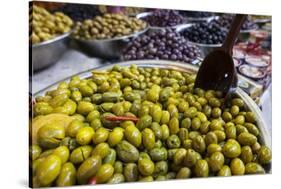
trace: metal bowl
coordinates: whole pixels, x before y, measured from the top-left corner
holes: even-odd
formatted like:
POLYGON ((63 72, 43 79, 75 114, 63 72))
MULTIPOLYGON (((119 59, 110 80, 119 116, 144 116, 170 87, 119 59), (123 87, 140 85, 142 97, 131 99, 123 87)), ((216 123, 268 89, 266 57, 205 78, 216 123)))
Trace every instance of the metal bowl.
MULTIPOLYGON (((149 28, 149 30, 153 30, 151 31, 156 30, 154 31, 169 29, 173 29, 177 30, 179 28, 186 25, 187 23, 185 19, 182 24, 180 24, 173 26, 167 27, 151 26, 148 22, 149 28)), ((141 19, 152 15, 154 13, 150 12, 144 12, 139 14, 138 15, 137 13, 136 18, 141 19)))
MULTIPOLYGON (((217 48, 221 47, 223 45, 221 44, 205 44, 197 43, 189 41, 187 42, 198 47, 201 51, 201 58, 203 58, 212 51, 217 48)), ((185 30, 195 24, 187 24, 177 28, 176 31, 180 33, 185 31, 185 30)))
POLYGON ((124 49, 130 40, 144 33, 149 29, 145 28, 144 30, 137 32, 127 36, 124 36, 116 38, 99 40, 91 40, 77 39, 73 37, 72 38, 78 45, 79 48, 83 51, 87 53, 88 55, 102 58, 107 59, 117 59, 121 57, 123 49, 124 49))
MULTIPOLYGON (((162 69, 168 69, 175 70, 183 72, 192 73, 197 73, 199 67, 188 64, 184 64, 170 61, 158 60, 136 60, 138 61, 134 61, 120 62, 121 63, 107 65, 96 68, 93 70, 106 70, 111 68, 115 65, 118 65, 123 67, 127 67, 133 64, 138 66, 139 67, 147 67, 154 68, 156 67, 162 69)), ((271 148, 271 138, 269 133, 268 132, 268 126, 267 126, 265 121, 262 116, 262 114, 259 108, 255 102, 241 89, 237 88, 238 89, 234 92, 236 96, 240 97, 244 101, 246 108, 254 113, 256 118, 257 118, 257 125, 260 131, 260 138, 261 144, 266 145, 271 148)), ((56 83, 36 93, 33 97, 35 98, 35 97, 44 95, 47 91, 52 90, 56 88, 60 82, 66 81, 66 82, 70 81, 71 77, 69 77, 56 83)), ((78 74, 77 75, 82 79, 88 78, 92 76, 92 75, 91 71, 94 69, 92 69, 78 74)))
POLYGON ((70 32, 64 34, 47 41, 38 44, 30 45, 30 49, 29 50, 32 55, 32 70, 37 71, 47 67, 56 63, 61 57, 66 50, 69 39, 70 32))

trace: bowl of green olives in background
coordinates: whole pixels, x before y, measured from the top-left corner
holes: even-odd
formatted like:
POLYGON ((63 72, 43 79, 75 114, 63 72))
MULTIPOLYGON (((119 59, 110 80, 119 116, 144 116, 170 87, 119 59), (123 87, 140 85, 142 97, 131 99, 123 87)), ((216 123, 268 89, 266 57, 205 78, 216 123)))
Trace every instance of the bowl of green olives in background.
POLYGON ((72 28, 73 22, 69 17, 60 12, 56 12, 53 14, 49 12, 45 9, 35 5, 30 6, 30 31, 32 31, 30 35, 30 43, 29 52, 32 56, 32 67, 34 71, 42 69, 56 63, 66 50, 67 48, 67 44, 69 40, 69 36, 72 28))
POLYGON ((105 59, 117 59, 121 57, 122 51, 126 46, 130 40, 146 32, 148 28, 147 23, 139 19, 115 13, 111 14, 107 13, 101 16, 97 16, 92 19, 87 19, 82 22, 77 22, 75 27, 71 35, 72 38, 76 43, 80 49, 89 55, 99 57, 105 59))
POLYGON ((35 104, 30 122, 31 143, 30 148, 30 167, 33 187, 67 186, 93 184, 114 184, 128 182, 144 182, 205 177, 263 174, 271 173, 271 139, 259 108, 247 94, 238 88, 232 98, 226 102, 222 97, 222 92, 193 88, 198 68, 192 65, 158 60, 138 60, 100 67, 68 78, 40 91, 34 95, 35 104))

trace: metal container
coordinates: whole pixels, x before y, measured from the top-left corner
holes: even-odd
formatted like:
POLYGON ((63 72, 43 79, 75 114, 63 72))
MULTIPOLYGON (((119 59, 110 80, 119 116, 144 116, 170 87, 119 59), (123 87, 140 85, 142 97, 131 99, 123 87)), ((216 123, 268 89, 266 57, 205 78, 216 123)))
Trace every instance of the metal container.
MULTIPOLYGON (((212 51, 216 48, 218 48, 222 46, 222 44, 205 44, 197 43, 189 41, 189 43, 198 47, 201 51, 201 58, 203 58, 212 51)), ((182 33, 183 32, 188 28, 192 26, 193 25, 195 24, 187 24, 182 26, 181 26, 176 29, 176 32, 182 33)))
MULTIPOLYGON (((185 21, 184 19, 182 24, 181 24, 169 27, 165 27, 151 26, 148 22, 149 26, 149 30, 155 31, 169 29, 173 29, 177 30, 179 28, 187 25, 186 19, 185 21)), ((144 12, 139 14, 138 15, 137 13, 136 18, 141 19, 152 15, 154 13, 150 12, 144 12)), ((188 24, 188 26, 191 26, 191 24, 188 24)))
MULTIPOLYGON (((139 67, 148 67, 153 68, 157 67, 158 68, 175 70, 183 72, 192 73, 197 73, 198 69, 198 67, 188 64, 176 63, 176 62, 160 60, 140 60, 136 61, 131 61, 123 62, 116 64, 107 65, 96 68, 93 70, 106 70, 111 68, 115 65, 118 65, 123 67, 127 67, 133 64, 138 66, 139 67)), ((257 125, 260 131, 260 140, 261 144, 266 145, 271 148, 271 138, 269 133, 268 132, 268 128, 260 110, 256 103, 241 89, 237 88, 238 89, 234 92, 236 96, 240 97, 244 102, 247 109, 248 109, 254 113, 256 118, 257 118, 257 125)), ((42 96, 48 91, 56 88, 60 82, 64 81, 68 82, 71 78, 72 77, 69 77, 52 85, 40 91, 33 96, 33 97, 42 96)), ((90 78, 92 75, 91 71, 94 69, 91 69, 76 75, 78 75, 81 79, 90 78)), ((269 165, 269 170, 266 171, 270 172, 271 167, 269 165)))
POLYGON ((61 57, 66 50, 67 48, 67 44, 69 40, 68 36, 69 38, 70 33, 66 33, 50 40, 42 42, 42 43, 31 45, 29 50, 32 56, 32 67, 33 71, 37 71, 47 67, 56 63, 61 57))
POLYGON ((91 40, 77 39, 73 37, 72 38, 77 44, 80 49, 89 55, 106 59, 117 59, 121 57, 123 49, 125 48, 129 41, 138 36, 146 32, 148 28, 147 28, 143 30, 132 34, 127 36, 124 36, 116 38, 99 40, 91 40))

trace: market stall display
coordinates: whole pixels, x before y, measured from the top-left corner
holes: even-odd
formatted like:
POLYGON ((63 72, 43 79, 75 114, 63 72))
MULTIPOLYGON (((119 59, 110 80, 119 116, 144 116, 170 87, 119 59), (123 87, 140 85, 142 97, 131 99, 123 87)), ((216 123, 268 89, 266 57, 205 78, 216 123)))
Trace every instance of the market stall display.
POLYGON ((120 14, 105 14, 102 16, 98 16, 91 19, 84 20, 83 22, 78 22, 72 34, 72 38, 76 40, 75 41, 80 47, 80 49, 87 53, 87 54, 105 59, 116 59, 120 58, 122 51, 126 46, 128 44, 129 40, 147 31, 147 23, 143 21, 136 18, 130 17, 120 14))
POLYGON ((56 11, 62 12, 70 17, 72 20, 77 21, 82 21, 86 19, 90 19, 96 16, 101 15, 101 13, 97 7, 95 5, 81 4, 67 3, 67 4, 51 11, 56 12, 58 12, 56 11))
POLYGON ((88 19, 83 21, 84 22, 78 22, 73 32, 72 36, 77 39, 90 40, 111 39, 130 35, 145 29, 147 26, 146 22, 143 21, 136 18, 133 18, 129 17, 119 14, 105 14, 101 16, 97 16, 92 19, 88 19))
POLYGON ((30 17, 31 21, 32 33, 30 37, 30 42, 31 40, 32 44, 36 44, 53 39, 54 38, 66 33, 70 31, 73 25, 73 21, 66 15, 60 12, 56 12, 52 14, 45 9, 41 7, 35 5, 31 7, 31 13, 30 17))
POLYGON ((271 160, 271 153, 269 140, 265 130, 259 109, 246 94, 239 90, 229 103, 225 103, 219 91, 205 91, 201 89, 193 89, 193 84, 197 68, 182 64, 158 62, 150 63, 143 61, 138 68, 133 62, 127 64, 111 65, 109 70, 102 68, 82 74, 82 78, 75 76, 68 80, 55 85, 36 95, 36 102, 34 106, 34 116, 32 122, 32 144, 30 148, 30 161, 32 161, 33 187, 52 186, 67 186, 85 184, 117 183, 139 181, 139 182, 200 177, 241 175, 248 174, 264 174, 270 170, 271 160))
POLYGON ((228 31, 223 28, 222 28, 216 23, 215 22, 205 23, 201 22, 203 23, 198 23, 188 28, 181 32, 184 37, 190 41, 195 43, 206 44, 222 44, 226 36, 227 32, 228 31))
POLYGON ((205 90, 193 87, 201 61, 206 54, 216 48, 220 47, 226 36, 233 14, 223 14, 195 11, 184 11, 130 7, 60 3, 52 4, 46 3, 45 9, 36 5, 30 8, 30 56, 32 60, 31 70, 38 70, 58 62, 53 68, 36 73, 36 83, 31 71, 30 78, 31 88, 37 84, 36 90, 32 89, 29 101, 29 135, 30 187, 53 187, 102 184, 114 184, 128 182, 143 182, 202 177, 214 177, 271 173, 272 160, 271 143, 271 122, 266 121, 271 114, 260 110, 259 98, 271 83, 271 20, 262 25, 255 21, 263 17, 250 16, 243 26, 243 30, 249 35, 242 43, 237 42, 232 54, 238 78, 238 88, 227 98, 223 97, 222 91, 205 90), (39 90, 53 82, 57 82, 44 89, 39 90), (69 51, 60 59, 66 50, 69 51))
POLYGON ((69 36, 73 25, 73 21, 67 16, 60 12, 56 12, 53 14, 49 13, 46 9, 35 5, 30 5, 29 16, 30 21, 29 26, 30 31, 29 33, 30 37, 29 43, 30 53, 32 57, 32 65, 29 67, 35 71, 40 70, 56 63, 67 49, 68 36, 69 36))
POLYGON ((178 25, 184 24, 185 23, 184 18, 180 15, 178 11, 172 10, 162 10, 158 9, 151 12, 143 13, 137 15, 137 18, 143 19, 145 21, 151 26, 154 27, 175 27, 178 25))
MULTIPOLYGON (((222 16, 221 14, 217 20, 216 20, 218 24, 222 27, 229 28, 231 23, 234 16, 233 14, 222 14, 222 16)), ((241 31, 242 33, 247 31, 254 30, 258 28, 258 25, 251 20, 249 16, 248 16, 243 25, 242 26, 241 31)))
POLYGON ((195 46, 187 43, 187 41, 179 34, 175 32, 170 29, 155 31, 151 31, 132 40, 124 50, 123 57, 124 60, 128 60, 151 59, 158 59, 171 60, 189 63, 193 63, 200 54, 200 50, 195 46))

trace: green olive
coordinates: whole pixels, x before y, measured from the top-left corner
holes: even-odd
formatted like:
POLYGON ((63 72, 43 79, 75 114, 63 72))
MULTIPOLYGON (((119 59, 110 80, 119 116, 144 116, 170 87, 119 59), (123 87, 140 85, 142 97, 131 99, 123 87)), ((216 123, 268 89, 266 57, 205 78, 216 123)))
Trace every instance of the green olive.
POLYGON ((125 181, 125 178, 123 174, 119 173, 114 173, 114 175, 106 182, 109 184, 116 184, 121 183, 125 181))
POLYGON ((168 124, 170 120, 170 113, 167 111, 163 110, 162 113, 161 122, 160 120, 161 124, 168 124))
POLYGON ((199 160, 195 163, 194 172, 197 177, 208 177, 209 173, 209 168, 208 164, 206 160, 201 159, 199 160))
POLYGON ((225 130, 226 138, 229 139, 236 139, 237 133, 236 135, 237 131, 236 133, 236 127, 233 125, 227 125, 225 126, 225 130))
POLYGON ((169 123, 169 129, 171 134, 177 134, 179 131, 179 122, 178 118, 174 117, 172 117, 169 123))
POLYGON ((232 98, 232 105, 236 105, 241 108, 244 107, 244 103, 242 99, 238 98, 234 98, 233 100, 232 98))
POLYGON ((139 158, 139 152, 137 148, 128 142, 124 140, 117 144, 116 151, 119 159, 124 162, 128 163, 132 162, 136 162, 139 158))
POLYGON ((102 165, 102 160, 100 156, 94 155, 84 161, 79 167, 77 171, 77 180, 79 184, 86 184, 90 178, 91 178, 96 175, 96 174, 102 165))
POLYGON ((143 158, 144 159, 140 159, 138 162, 138 169, 140 173, 144 176, 147 176, 152 175, 153 171, 154 173, 155 166, 153 162, 149 159, 143 158))
POLYGON ((114 165, 114 164, 116 160, 116 151, 114 149, 110 149, 109 154, 108 152, 107 156, 104 157, 103 161, 104 165, 105 163, 109 164, 114 165))
POLYGON ((198 117, 194 117, 192 120, 191 125, 192 130, 199 130, 200 126, 201 126, 201 122, 199 118, 198 117))
POLYGON ((185 157, 187 152, 186 149, 182 148, 178 148, 173 157, 173 161, 175 165, 178 165, 182 163, 185 157))
POLYGON ((153 149, 155 145, 155 137, 154 133, 151 129, 147 128, 145 128, 142 132, 142 142, 145 148, 149 150, 153 149))
POLYGON ((252 134, 244 132, 245 133, 241 133, 237 138, 238 142, 242 145, 248 145, 250 146, 256 143, 257 141, 257 137, 252 134))
POLYGON ((266 164, 270 163, 272 156, 271 151, 268 147, 264 146, 260 146, 262 147, 258 150, 258 160, 260 164, 266 164))
POLYGON ((77 134, 80 129, 84 127, 83 122, 79 120, 76 119, 72 121, 68 126, 66 130, 66 136, 75 137, 76 137, 77 134))
POLYGON ((30 158, 31 156, 32 161, 36 160, 40 155, 42 151, 42 150, 39 145, 34 144, 30 147, 29 154, 30 158))
POLYGON ((91 154, 94 155, 100 156, 103 160, 106 156, 108 156, 110 152, 110 148, 108 144, 106 143, 98 143, 100 144, 96 145, 94 149, 93 149, 91 154))
POLYGON ((170 135, 167 140, 168 141, 166 141, 168 148, 172 149, 170 148, 179 148, 181 144, 179 137, 176 135, 170 135))
POLYGON ((68 162, 69 163, 65 163, 62 167, 60 173, 57 178, 56 183, 57 186, 71 186, 75 185, 76 181, 76 169, 72 163, 68 162))
POLYGON ((40 146, 46 148, 53 148, 59 146, 59 145, 61 141, 65 136, 65 130, 63 126, 62 125, 52 124, 47 124, 43 126, 38 130, 38 141, 40 146))
POLYGON ((246 121, 251 123, 255 123, 256 122, 256 118, 254 113, 252 112, 247 112, 245 116, 246 121))
POLYGON ((76 141, 81 145, 86 145, 90 143, 95 133, 93 128, 91 127, 84 127, 80 129, 79 130, 77 133, 76 137, 76 141))
POLYGON ((238 158, 234 158, 234 160, 233 158, 230 164, 230 167, 232 175, 244 175, 245 171, 245 167, 243 162, 242 160, 238 158))
POLYGON ((132 182, 137 181, 139 174, 137 165, 134 163, 128 163, 124 168, 123 174, 125 178, 126 181, 128 182, 132 182))
POLYGON ((243 146, 241 149, 240 159, 245 163, 243 164, 246 164, 252 162, 253 158, 253 154, 252 150, 250 146, 243 146))
POLYGON ((167 139, 168 139, 168 138, 170 134, 169 127, 165 124, 164 124, 162 125, 161 126, 162 140, 166 141, 165 140, 167 139))
POLYGON ((181 143, 184 143, 185 140, 188 139, 188 129, 184 128, 180 128, 178 135, 181 141, 181 143))
POLYGON ((204 141, 203 137, 199 135, 200 136, 198 136, 192 141, 192 145, 194 150, 200 153, 203 153, 205 151, 206 147, 205 141, 204 141))
POLYGON ((47 186, 53 182, 56 179, 60 172, 62 164, 61 159, 56 155, 50 155, 44 159, 38 166, 36 171, 36 175, 40 184, 40 186, 47 186))
POLYGON ((224 155, 220 152, 214 152, 210 157, 209 161, 208 162, 211 170, 214 172, 221 170, 222 166, 223 168, 224 162, 224 155))
POLYGON ((191 175, 191 170, 187 167, 182 167, 178 172, 176 175, 176 179, 182 179, 189 178, 191 175))
POLYGON ((245 169, 245 174, 264 174, 265 172, 264 168, 260 165, 258 163, 250 162, 246 164, 245 169))
POLYGON ((160 106, 158 105, 153 105, 150 110, 151 111, 151 115, 154 122, 158 122, 158 124, 161 120, 162 116, 162 110, 160 106))
POLYGON ((228 122, 232 120, 232 114, 229 112, 223 112, 222 117, 225 122, 228 122))
POLYGON ((185 128, 188 129, 191 127, 191 119, 190 118, 186 118, 182 120, 181 123, 181 128, 185 128))
POLYGON ((151 126, 150 127, 154 134, 156 139, 161 139, 162 137, 162 132, 160 124, 157 122, 152 122, 151 126))
POLYGON ((160 147, 162 148, 153 148, 153 149, 149 151, 149 154, 152 160, 155 161, 159 161, 166 160, 168 155, 168 153, 166 149, 167 148, 160 147))
POLYGON ((145 115, 141 117, 138 121, 136 125, 137 128, 141 131, 145 128, 149 127, 151 125, 152 121, 152 117, 149 115, 145 115))
POLYGON ((87 118, 86 118, 88 122, 90 122, 97 118, 100 118, 100 114, 99 111, 95 110, 91 111, 87 116, 87 118))
POLYGON ((138 128, 134 126, 130 126, 126 127, 124 134, 127 141, 129 142, 136 147, 139 147, 141 145, 142 141, 142 135, 138 128))
POLYGON ((109 131, 106 129, 102 127, 98 129, 97 129, 92 138, 93 143, 95 144, 99 144, 104 142, 107 141, 109 135, 109 131))
POLYGON ((186 153, 186 156, 185 156, 183 164, 188 167, 190 168, 195 165, 196 162, 200 159, 201 159, 200 153, 199 155, 196 151, 195 151, 192 149, 188 149, 186 153))
POLYGON ((84 145, 86 146, 81 146, 73 150, 70 155, 70 162, 72 162, 74 164, 79 164, 86 160, 89 156, 90 157, 92 151, 92 147, 89 145, 84 145))
POLYGON ((138 180, 140 182, 152 182, 154 180, 152 176, 145 176, 147 177, 143 177, 138 180))
POLYGON ((114 166, 114 172, 117 173, 122 173, 123 171, 123 165, 121 161, 115 161, 114 166))
POLYGON ((217 144, 212 144, 208 145, 207 149, 207 153, 210 155, 216 152, 221 152, 222 150, 221 146, 217 144))
POLYGON ((61 147, 57 147, 56 150, 55 148, 52 154, 56 155, 61 158, 61 160, 62 164, 66 163, 68 161, 70 153, 68 148, 65 146, 59 146, 61 147))
POLYGON ((218 171, 217 176, 231 176, 232 174, 231 175, 231 170, 229 166, 225 165, 219 170, 219 173, 218 171))
POLYGON ((215 144, 219 143, 218 142, 217 135, 213 132, 211 131, 207 133, 205 137, 205 141, 206 145, 215 144))
POLYGON ((119 127, 115 128, 114 127, 113 131, 109 133, 108 140, 108 144, 112 147, 116 146, 119 142, 121 142, 124 136, 124 130, 121 128, 117 128, 119 127))
POLYGON ((258 128, 252 123, 245 123, 244 125, 250 133, 256 136, 259 136, 260 133, 258 128))
POLYGON ((168 170, 168 165, 167 161, 159 161, 155 163, 154 175, 155 174, 159 175, 163 175, 167 174, 168 170))
POLYGON ((114 167, 110 164, 106 163, 107 164, 103 164, 99 169, 96 175, 96 180, 97 184, 102 183, 104 183, 108 181, 113 175, 114 171, 114 167))
POLYGON ((91 111, 95 110, 95 107, 91 102, 81 101, 78 103, 77 109, 77 113, 84 115, 88 115, 91 111))
POLYGON ((224 155, 228 158, 233 158, 238 157, 241 153, 241 149, 240 145, 236 140, 232 139, 228 139, 224 146, 223 147, 222 151, 224 155))

